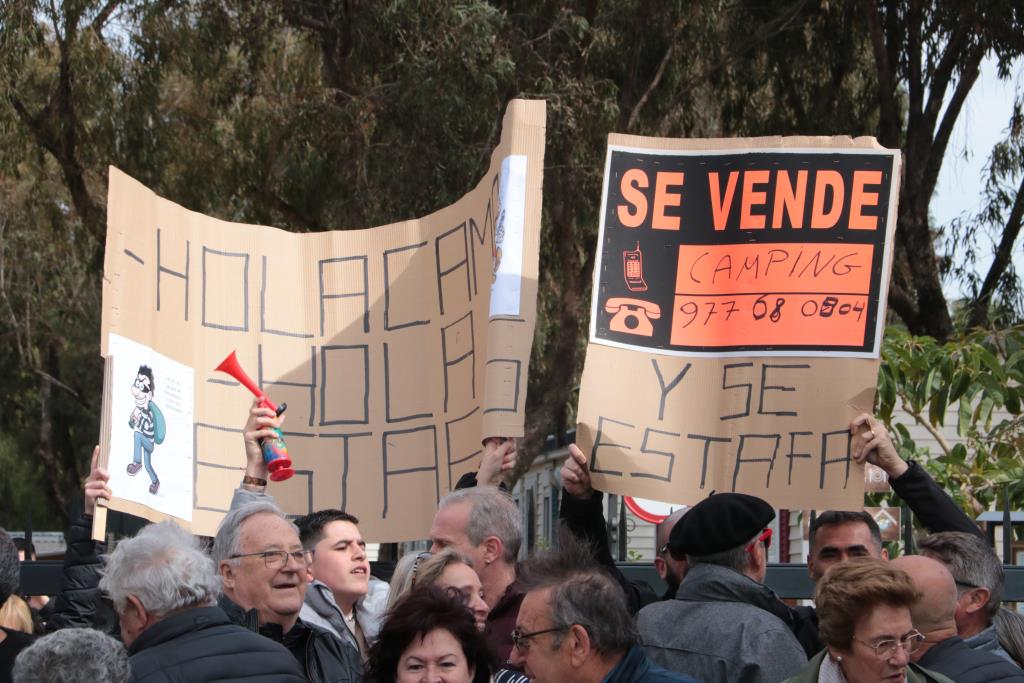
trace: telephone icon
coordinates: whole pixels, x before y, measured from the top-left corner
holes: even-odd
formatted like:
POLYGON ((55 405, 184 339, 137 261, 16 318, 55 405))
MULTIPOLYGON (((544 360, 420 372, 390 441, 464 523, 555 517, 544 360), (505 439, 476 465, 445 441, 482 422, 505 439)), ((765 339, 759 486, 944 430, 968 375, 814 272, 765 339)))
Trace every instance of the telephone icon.
POLYGON ((636 299, 620 297, 615 297, 607 300, 604 305, 605 311, 613 316, 609 326, 611 331, 650 337, 654 332, 651 320, 661 318, 660 308, 657 304, 636 299))
POLYGON ((631 292, 643 292, 649 289, 643 277, 643 266, 642 253, 638 241, 635 250, 627 250, 623 252, 623 262, 624 274, 627 287, 631 292))

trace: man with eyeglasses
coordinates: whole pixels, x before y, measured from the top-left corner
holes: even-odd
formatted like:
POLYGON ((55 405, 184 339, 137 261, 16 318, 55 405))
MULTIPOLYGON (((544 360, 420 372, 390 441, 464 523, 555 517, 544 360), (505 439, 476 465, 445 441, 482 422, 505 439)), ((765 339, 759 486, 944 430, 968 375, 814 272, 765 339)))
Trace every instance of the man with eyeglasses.
POLYGON ((891 564, 909 575, 920 595, 918 601, 910 610, 914 625, 924 636, 919 648, 911 653, 911 660, 924 668, 940 673, 959 683, 1024 683, 1024 672, 1014 664, 990 652, 971 649, 957 633, 956 614, 958 598, 957 584, 949 570, 936 560, 919 555, 896 558, 891 564))
POLYGON ((792 613, 764 583, 767 567, 767 553, 772 531, 766 527, 776 517, 773 508, 761 499, 744 494, 724 493, 713 495, 693 506, 671 532, 668 545, 673 557, 686 557, 689 567, 674 600, 647 605, 638 615, 640 638, 647 655, 657 664, 708 682, 743 681, 749 683, 776 683, 796 674, 807 662, 806 654, 792 632, 792 613))
POLYGON ((1002 562, 985 539, 973 534, 948 531, 928 535, 918 540, 919 553, 942 563, 953 576, 957 589, 957 600, 955 618, 958 634, 971 649, 991 652, 1011 662, 1013 658, 1001 647, 994 621, 995 616, 1001 606, 1005 576, 1002 562))
POLYGON ((201 683, 205 681, 244 680, 265 677, 284 683, 301 683, 304 679, 296 661, 283 646, 231 622, 223 610, 216 606, 220 583, 213 563, 196 538, 169 520, 143 528, 136 537, 121 541, 107 559, 100 588, 109 595, 118 615, 122 640, 128 651, 132 682, 201 683))
POLYGON ((303 548, 296 528, 274 504, 264 501, 233 506, 220 525, 211 550, 211 555, 219 570, 223 591, 218 603, 233 622, 283 644, 298 661, 307 679, 312 682, 356 682, 362 679, 362 667, 358 651, 327 630, 305 623, 299 617, 307 587, 309 566, 312 560, 312 551, 303 548))
POLYGON ((637 642, 636 629, 627 608, 622 590, 608 574, 595 564, 588 547, 569 538, 557 551, 537 555, 521 564, 520 574, 527 592, 519 611, 512 637, 511 663, 522 668, 534 683, 696 683, 692 678, 665 670, 651 662, 637 642))

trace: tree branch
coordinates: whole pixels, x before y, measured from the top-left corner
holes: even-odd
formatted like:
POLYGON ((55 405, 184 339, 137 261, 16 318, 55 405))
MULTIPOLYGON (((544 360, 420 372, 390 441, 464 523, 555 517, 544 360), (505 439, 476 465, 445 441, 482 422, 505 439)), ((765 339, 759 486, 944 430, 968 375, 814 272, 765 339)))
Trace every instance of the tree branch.
POLYGON ((945 455, 949 455, 952 450, 948 442, 945 438, 928 420, 924 419, 920 413, 909 408, 909 398, 901 394, 900 398, 903 402, 903 410, 913 417, 918 424, 925 428, 938 444, 943 451, 945 455))
POLYGON ((1024 177, 1022 177, 1010 215, 1003 229, 1001 238, 992 263, 987 273, 977 297, 972 304, 972 308, 968 324, 972 327, 983 325, 988 321, 988 309, 993 295, 1012 258, 1013 248, 1021 230, 1024 217, 1024 177))
POLYGON ((902 287, 894 284, 890 286, 888 297, 888 305, 904 322, 912 330, 915 326, 919 314, 914 297, 902 287))
POLYGON ((876 70, 879 83, 880 131, 881 144, 888 147, 899 147, 900 120, 896 98, 896 88, 895 77, 889 59, 878 6, 876 0, 864 0, 866 18, 876 65, 876 70))
POLYGON ((907 79, 908 83, 909 105, 907 130, 909 135, 919 131, 924 99, 924 81, 921 68, 922 34, 923 13, 921 4, 921 0, 912 0, 907 14, 907 32, 908 42, 907 47, 908 69, 907 79))
POLYGON ((93 19, 90 28, 98 36, 102 37, 102 32, 105 27, 106 23, 116 8, 121 4, 123 0, 108 0, 93 19))
POLYGON ((632 131, 641 112, 651 95, 656 89, 660 83, 674 54, 678 38, 685 23, 680 19, 674 28, 670 37, 670 43, 651 81, 633 108, 627 122, 626 131, 632 131))
POLYGON ((963 69, 959 80, 930 146, 919 189, 919 196, 922 200, 929 203, 934 191, 952 132, 966 100, 980 73, 980 64, 986 49, 979 45, 973 51, 963 69))

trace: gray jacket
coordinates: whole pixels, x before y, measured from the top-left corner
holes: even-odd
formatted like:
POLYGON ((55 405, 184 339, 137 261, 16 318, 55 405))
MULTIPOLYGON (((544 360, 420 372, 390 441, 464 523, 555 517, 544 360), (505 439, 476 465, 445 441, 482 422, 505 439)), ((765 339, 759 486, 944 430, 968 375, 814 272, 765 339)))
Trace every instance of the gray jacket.
POLYGON ((687 674, 706 683, 777 683, 797 674, 807 662, 807 657, 785 620, 788 609, 770 589, 733 570, 718 566, 701 564, 691 568, 684 579, 674 600, 648 605, 639 612, 638 623, 642 644, 649 657, 656 663, 670 670, 687 674))
MULTIPOLYGON (((340 608, 337 604, 332 591, 320 581, 315 580, 309 584, 300 615, 301 620, 333 632, 340 638, 358 649, 355 637, 346 624, 340 608)), ((372 645, 376 641, 383 618, 390 587, 386 582, 371 576, 367 595, 356 602, 356 618, 368 645, 372 645)))
POLYGON ((973 636, 963 640, 971 649, 976 650, 990 652, 999 656, 1011 662, 1016 663, 1010 654, 1006 652, 999 642, 996 627, 993 623, 987 628, 973 636))

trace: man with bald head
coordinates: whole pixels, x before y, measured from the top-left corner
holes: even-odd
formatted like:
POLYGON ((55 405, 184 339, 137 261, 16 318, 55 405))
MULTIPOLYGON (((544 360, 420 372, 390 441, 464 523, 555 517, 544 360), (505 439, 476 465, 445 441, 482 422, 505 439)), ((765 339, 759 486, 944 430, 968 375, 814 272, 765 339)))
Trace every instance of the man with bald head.
POLYGON ((672 529, 690 508, 686 506, 682 506, 674 511, 656 526, 656 555, 654 559, 654 565, 660 577, 665 583, 667 587, 666 592, 662 595, 661 601, 673 599, 688 569, 688 565, 685 556, 678 559, 672 556, 669 547, 669 541, 672 529))
POLYGON ((943 564, 929 557, 915 555, 898 558, 891 563, 911 576, 920 596, 911 612, 914 625, 925 637, 921 647, 911 655, 912 661, 925 668, 943 674, 958 683, 1024 683, 1024 672, 1014 664, 992 653, 971 649, 957 634, 956 614, 958 593, 953 576, 943 564))

